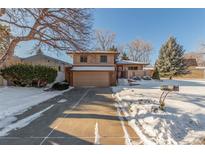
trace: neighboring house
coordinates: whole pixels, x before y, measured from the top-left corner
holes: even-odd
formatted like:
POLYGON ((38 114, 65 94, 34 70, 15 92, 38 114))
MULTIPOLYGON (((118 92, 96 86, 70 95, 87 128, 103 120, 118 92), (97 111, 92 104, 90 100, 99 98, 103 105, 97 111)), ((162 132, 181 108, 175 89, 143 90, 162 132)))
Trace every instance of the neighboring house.
MULTIPOLYGON (((10 65, 16 64, 21 62, 20 58, 19 58, 15 56, 11 56, 13 57, 8 58, 5 64, 4 62, 1 66, 0 64, 0 68, 6 67, 10 65)), ((0 86, 4 86, 7 85, 7 81, 3 79, 3 78, 0 74, 0 86)), ((0 53, 0 58, 2 56, 0 53)))
POLYGON ((144 67, 143 70, 144 70, 146 75, 152 77, 154 72, 154 66, 150 65, 148 65, 144 67))
POLYGON ((57 81, 61 81, 65 80, 65 70, 64 72, 65 67, 71 66, 71 64, 69 63, 56 58, 54 58, 45 54, 40 50, 39 50, 36 55, 34 55, 29 57, 23 58, 19 58, 21 59, 21 63, 25 63, 35 65, 43 65, 55 68, 56 70, 57 68, 58 74, 56 80, 57 81))
POLYGON ((73 66, 71 67, 67 67, 66 72, 66 78, 70 85, 75 87, 88 86, 106 87, 116 85, 117 80, 116 71, 115 58, 118 53, 110 51, 97 51, 83 52, 79 52, 75 51, 77 52, 71 52, 67 53, 73 58, 73 66))
POLYGON ((205 52, 188 52, 190 53, 186 53, 184 57, 185 60, 188 59, 190 60, 191 59, 196 61, 197 65, 201 67, 205 67, 205 52))
POLYGON ((56 58, 49 56, 48 55, 43 53, 42 51, 38 51, 36 55, 34 55, 24 58, 20 58, 22 63, 25 63, 35 65, 43 65, 55 68, 60 72, 64 72, 64 68, 66 65, 70 65, 70 63, 66 62, 56 58))
MULTIPOLYGON (((55 81, 57 82, 66 80, 65 79, 65 67, 71 66, 71 64, 67 62, 61 60, 44 54, 40 49, 36 54, 25 58, 14 56, 10 57, 2 67, 6 67, 12 65, 20 63, 23 63, 35 65, 43 65, 55 68, 58 72, 57 76, 55 81)), ((2 77, 0 75, 0 86, 3 85, 7 85, 6 81, 5 83, 2 77)))
POLYGON ((117 68, 118 79, 119 78, 131 78, 135 76, 140 76, 138 77, 146 76, 150 76, 152 75, 152 71, 145 70, 145 66, 149 65, 148 64, 148 63, 141 62, 137 62, 129 60, 120 60, 116 62, 117 68))
POLYGON ((19 63, 21 63, 21 59, 20 58, 16 56, 11 56, 13 57, 9 57, 6 61, 6 62, 1 65, 0 67, 5 67, 19 63))
POLYGON ((184 63, 188 68, 188 73, 184 75, 180 76, 183 78, 196 79, 204 79, 205 77, 205 54, 203 53, 187 53, 186 55, 185 53, 184 59, 184 63))

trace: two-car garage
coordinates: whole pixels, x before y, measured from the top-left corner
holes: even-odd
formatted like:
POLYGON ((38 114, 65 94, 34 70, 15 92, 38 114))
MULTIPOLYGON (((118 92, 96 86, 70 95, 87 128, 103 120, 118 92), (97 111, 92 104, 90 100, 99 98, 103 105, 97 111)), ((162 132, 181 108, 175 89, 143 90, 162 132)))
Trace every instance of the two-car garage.
POLYGON ((73 67, 68 71, 66 71, 67 76, 69 76, 69 82, 71 86, 78 87, 107 87, 112 86, 116 84, 116 78, 115 67, 84 67, 80 66, 82 67, 73 67))
POLYGON ((108 87, 110 84, 109 76, 109 72, 73 72, 73 86, 78 87, 90 86, 101 87, 108 87))

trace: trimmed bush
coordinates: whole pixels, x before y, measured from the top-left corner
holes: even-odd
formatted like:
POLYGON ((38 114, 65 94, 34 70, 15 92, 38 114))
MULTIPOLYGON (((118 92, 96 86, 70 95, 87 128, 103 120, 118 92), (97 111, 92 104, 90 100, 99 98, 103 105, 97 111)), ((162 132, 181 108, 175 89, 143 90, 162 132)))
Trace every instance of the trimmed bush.
POLYGON ((47 83, 51 83, 54 82, 57 75, 57 70, 53 68, 47 66, 39 65, 21 64, 15 64, 17 65, 12 65, 1 70, 1 75, 2 73, 3 78, 10 82, 11 82, 15 85, 20 86, 30 86, 41 87, 46 86, 47 83))

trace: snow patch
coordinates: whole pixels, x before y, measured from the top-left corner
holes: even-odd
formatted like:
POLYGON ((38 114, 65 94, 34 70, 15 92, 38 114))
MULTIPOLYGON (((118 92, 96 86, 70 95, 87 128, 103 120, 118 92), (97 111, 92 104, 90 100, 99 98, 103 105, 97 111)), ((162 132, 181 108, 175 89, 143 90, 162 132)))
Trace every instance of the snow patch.
POLYGON ((0 122, 0 129, 8 125, 18 119, 15 117, 7 117, 6 119, 2 119, 0 122))
POLYGON ((98 145, 99 143, 100 145, 100 138, 98 126, 98 123, 96 121, 95 130, 95 139, 94 143, 98 145))
POLYGON ((4 136, 8 134, 9 131, 16 129, 22 128, 26 126, 34 120, 38 118, 42 115, 42 113, 48 110, 54 106, 55 105, 52 105, 43 110, 34 114, 23 119, 18 121, 15 123, 8 125, 3 129, 0 131, 0 136, 4 136))
POLYGON ((55 80, 55 82, 61 82, 65 80, 65 72, 57 72, 57 76, 55 80))
POLYGON ((20 114, 26 111, 34 106, 39 104, 47 100, 62 94, 67 91, 71 90, 74 87, 70 87, 69 89, 62 91, 44 91, 43 88, 23 87, 1 87, 0 90, 0 129, 2 129, 10 124, 16 120, 16 118, 15 116, 20 114))
POLYGON ((141 84, 137 86, 121 86, 113 87, 114 96, 122 107, 121 108, 124 113, 126 117, 131 117, 129 123, 134 129, 145 144, 199 144, 205 140, 205 99, 204 95, 205 87, 205 81, 187 80, 172 80, 156 81, 137 81, 141 84), (180 85, 180 91, 169 94, 165 101, 166 107, 166 112, 159 110, 159 99, 161 92, 159 88, 161 84, 176 84, 180 85))
POLYGON ((62 99, 57 102, 58 103, 63 103, 67 102, 67 99, 62 99))
POLYGON ((118 79, 118 86, 128 86, 129 84, 127 79, 125 78, 121 78, 123 79, 118 79))

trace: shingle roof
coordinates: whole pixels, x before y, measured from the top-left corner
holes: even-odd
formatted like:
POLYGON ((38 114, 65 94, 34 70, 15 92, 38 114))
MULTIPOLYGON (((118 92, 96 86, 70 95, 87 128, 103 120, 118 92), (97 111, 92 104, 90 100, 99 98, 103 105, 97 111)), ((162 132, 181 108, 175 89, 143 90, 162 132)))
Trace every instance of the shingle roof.
POLYGON ((114 51, 69 51, 66 53, 71 54, 79 54, 83 53, 92 54, 103 54, 101 53, 106 54, 120 54, 114 51))
POLYGON ((186 66, 198 66, 196 59, 192 58, 193 59, 184 59, 183 61, 186 66))
POLYGON ((126 65, 133 64, 137 64, 148 65, 150 63, 140 62, 129 60, 118 60, 117 59, 116 64, 128 64, 126 65))
POLYGON ((70 65, 72 63, 67 62, 57 58, 53 57, 50 56, 45 54, 42 52, 40 53, 35 54, 37 55, 33 55, 28 57, 20 58, 20 59, 24 60, 29 59, 33 59, 31 58, 38 57, 39 56, 44 57, 51 60, 56 61, 61 63, 70 65))
POLYGON ((196 53, 198 52, 189 52, 191 53, 186 53, 184 56, 184 60, 185 58, 184 62, 189 66, 205 66, 205 53, 200 52, 196 53))
POLYGON ((150 65, 148 65, 142 68, 145 70, 154 70, 154 66, 150 65))

